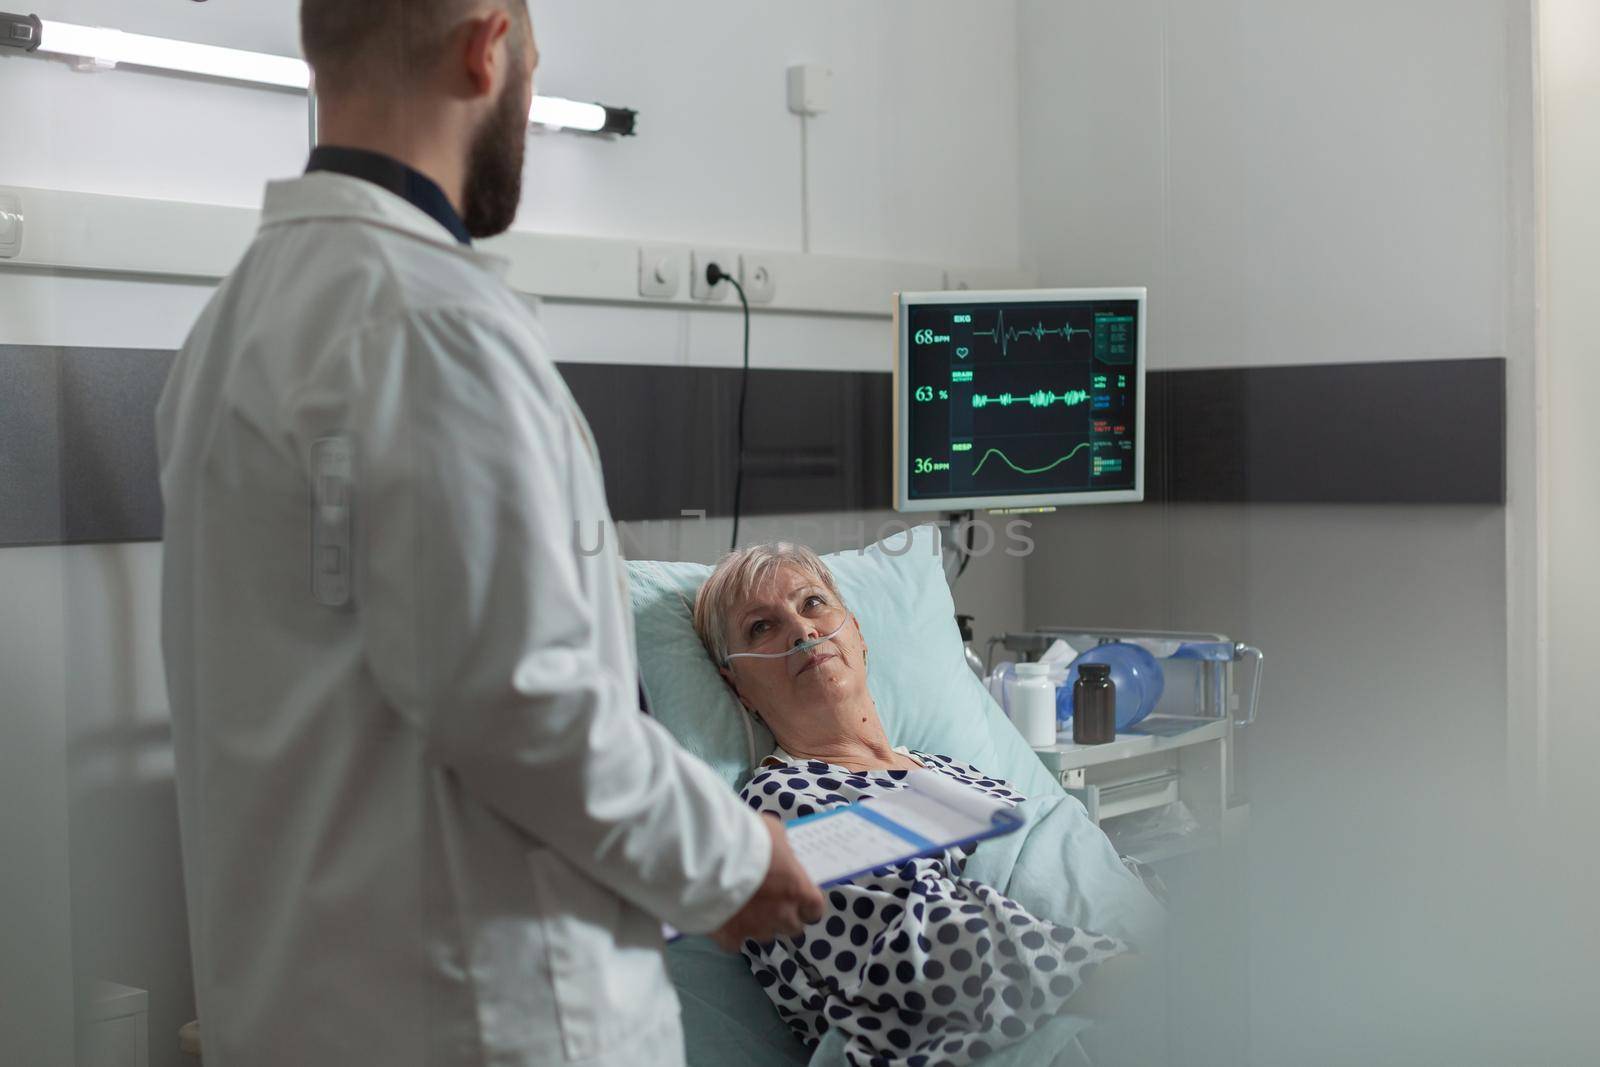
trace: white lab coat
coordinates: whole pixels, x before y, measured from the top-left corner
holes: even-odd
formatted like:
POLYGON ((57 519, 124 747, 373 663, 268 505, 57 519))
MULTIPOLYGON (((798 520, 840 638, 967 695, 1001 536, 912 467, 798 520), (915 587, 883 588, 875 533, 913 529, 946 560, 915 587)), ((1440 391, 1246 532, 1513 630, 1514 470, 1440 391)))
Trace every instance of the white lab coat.
MULTIPOLYGON (((765 831, 728 788, 638 710, 631 613, 612 531, 599 554, 580 554, 609 517, 592 437, 544 349, 539 323, 502 282, 503 262, 456 244, 439 224, 398 196, 351 176, 320 173, 268 186, 260 235, 204 312, 177 359, 157 413, 166 524, 162 634, 173 713, 180 818, 195 979, 206 1067, 383 1065, 676 1064, 683 1058, 677 999, 665 973, 659 920, 693 933, 717 927, 755 892, 771 856, 765 831), (309 465, 313 441, 338 438, 352 451, 350 556, 312 545, 309 465), (350 602, 332 607, 313 596, 312 566, 349 575, 350 602)), ((671 461, 641 441, 644 460, 671 461)))

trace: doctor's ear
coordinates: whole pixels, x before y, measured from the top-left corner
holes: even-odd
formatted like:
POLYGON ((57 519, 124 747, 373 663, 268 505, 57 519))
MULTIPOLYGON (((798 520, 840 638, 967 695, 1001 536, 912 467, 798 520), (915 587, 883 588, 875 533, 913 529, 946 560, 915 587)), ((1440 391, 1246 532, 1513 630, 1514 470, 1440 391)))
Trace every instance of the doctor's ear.
POLYGON ((496 92, 496 74, 503 80, 512 74, 512 34, 514 30, 509 14, 503 10, 494 10, 466 21, 459 27, 462 67, 474 96, 487 97, 496 92))

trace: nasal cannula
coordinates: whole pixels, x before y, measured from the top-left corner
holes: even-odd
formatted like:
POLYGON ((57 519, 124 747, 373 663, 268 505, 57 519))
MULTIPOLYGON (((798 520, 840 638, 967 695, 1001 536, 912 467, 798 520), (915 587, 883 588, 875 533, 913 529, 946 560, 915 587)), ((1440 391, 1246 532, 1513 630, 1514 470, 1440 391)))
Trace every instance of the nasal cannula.
POLYGON ((844 627, 848 621, 848 614, 834 631, 816 638, 798 643, 786 651, 770 653, 747 652, 731 653, 725 657, 724 665, 728 665, 732 659, 740 658, 780 659, 808 650, 835 637, 844 627))

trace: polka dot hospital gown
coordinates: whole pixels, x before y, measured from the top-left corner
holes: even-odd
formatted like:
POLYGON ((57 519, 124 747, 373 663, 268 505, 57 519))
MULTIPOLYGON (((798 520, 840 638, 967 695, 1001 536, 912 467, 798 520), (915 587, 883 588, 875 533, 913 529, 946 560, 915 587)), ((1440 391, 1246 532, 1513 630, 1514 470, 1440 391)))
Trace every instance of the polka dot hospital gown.
MULTIPOLYGON (((825 891, 825 916, 795 938, 782 938, 764 947, 748 940, 742 948, 756 978, 794 1034, 813 1049, 830 1027, 845 1032, 845 1059, 854 1067, 925 1067, 967 1064, 1025 1037, 1059 1012, 1096 963, 1128 949, 1115 939, 1037 918, 992 888, 961 876, 968 854, 955 848, 938 857, 918 859, 873 871, 825 891)), ((740 793, 754 809, 790 819, 905 787, 905 770, 855 772, 819 761, 778 762, 769 758, 740 793)), ((1006 784, 948 756, 912 753, 924 766, 1013 804, 1025 799, 1006 784)))

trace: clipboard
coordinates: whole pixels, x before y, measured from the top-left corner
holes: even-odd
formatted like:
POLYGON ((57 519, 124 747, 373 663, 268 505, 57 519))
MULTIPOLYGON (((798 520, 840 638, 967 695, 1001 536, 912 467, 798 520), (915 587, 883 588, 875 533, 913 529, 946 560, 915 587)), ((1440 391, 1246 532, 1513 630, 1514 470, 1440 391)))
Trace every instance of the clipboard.
MULTIPOLYGON (((1027 821, 1006 803, 930 769, 909 772, 903 789, 784 822, 788 841, 802 867, 821 889, 849 881, 868 872, 916 858, 937 855, 951 848, 967 846, 1021 829, 1027 821)), ((664 923, 663 932, 669 942, 683 935, 664 923)))
POLYGON ((851 880, 870 871, 1014 832, 1026 822, 1006 803, 933 770, 911 771, 904 780, 906 788, 785 822, 789 843, 806 872, 823 888, 851 880))

